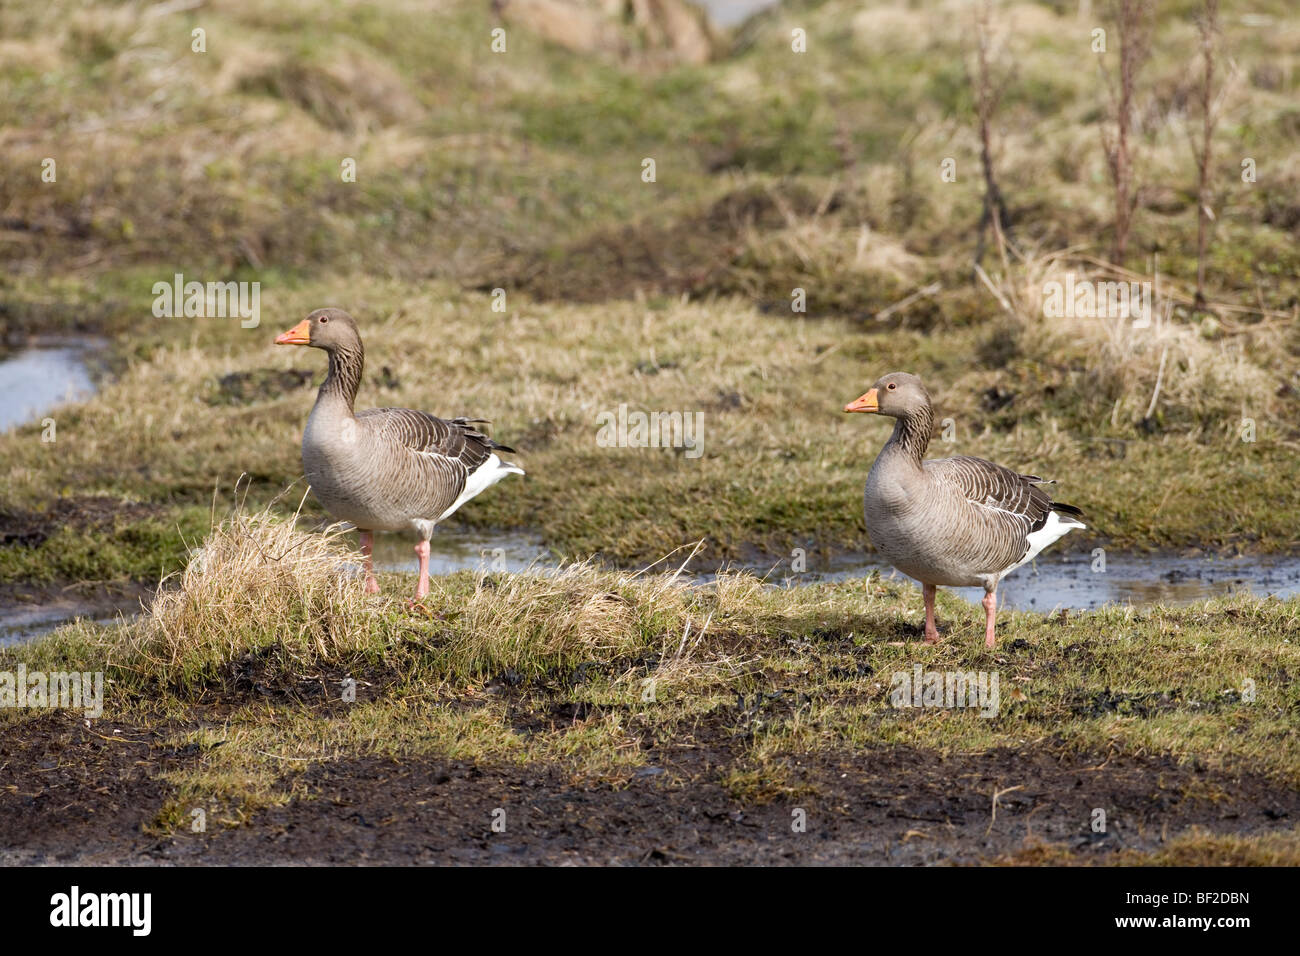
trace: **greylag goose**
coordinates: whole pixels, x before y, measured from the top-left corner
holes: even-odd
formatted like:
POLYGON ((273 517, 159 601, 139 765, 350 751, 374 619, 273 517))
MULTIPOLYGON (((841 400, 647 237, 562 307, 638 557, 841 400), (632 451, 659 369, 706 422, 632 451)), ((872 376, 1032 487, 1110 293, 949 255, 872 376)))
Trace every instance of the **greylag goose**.
POLYGON ((416 602, 428 595, 429 540, 436 525, 471 499, 509 474, 525 474, 517 465, 502 460, 496 452, 513 452, 473 427, 487 422, 462 418, 445 420, 408 408, 376 408, 354 413, 354 402, 362 375, 364 351, 354 318, 338 308, 319 309, 274 340, 279 345, 305 345, 325 350, 328 356, 328 371, 304 431, 301 449, 304 472, 314 494, 334 519, 355 524, 365 558, 366 592, 379 591, 372 564, 373 531, 413 532, 419 567, 416 602))
POLYGON ((981 586, 985 588, 986 647, 995 647, 996 587, 1002 578, 1074 528, 1084 528, 1081 509, 1054 501, 1039 485, 1049 483, 1036 476, 1024 475, 982 459, 964 456, 927 460, 922 459, 932 437, 933 415, 930 397, 918 376, 894 371, 880 378, 865 394, 845 407, 844 411, 882 414, 896 419, 892 435, 878 455, 865 483, 864 518, 873 546, 899 571, 921 582, 925 607, 925 639, 929 644, 939 641, 934 616, 936 586, 981 586))

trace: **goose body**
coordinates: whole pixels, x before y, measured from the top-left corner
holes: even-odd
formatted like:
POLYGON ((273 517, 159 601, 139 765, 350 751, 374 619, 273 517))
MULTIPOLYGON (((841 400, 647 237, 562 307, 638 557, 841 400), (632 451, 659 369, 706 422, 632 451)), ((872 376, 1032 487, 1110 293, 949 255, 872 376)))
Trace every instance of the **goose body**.
POLYGON ((423 412, 404 408, 382 408, 353 412, 364 363, 364 350, 353 318, 339 309, 321 309, 275 340, 280 344, 310 345, 324 349, 329 357, 329 370, 303 432, 301 451, 305 476, 319 502, 336 520, 351 522, 359 530, 366 559, 368 590, 377 591, 370 556, 374 530, 414 535, 421 568, 416 599, 427 594, 429 541, 436 525, 478 494, 510 474, 524 474, 518 466, 502 460, 497 451, 512 451, 475 428, 483 421, 460 418, 445 420, 423 412))
POLYGON ((473 427, 482 423, 461 419, 444 420, 415 410, 387 408, 366 410, 348 419, 318 401, 303 432, 302 451, 303 471, 316 497, 333 517, 372 531, 404 532, 427 538, 436 524, 456 511, 460 506, 509 474, 524 474, 520 467, 502 460, 494 449, 508 450, 473 427))
POLYGON ((889 373, 845 411, 872 412, 896 417, 894 432, 877 457, 868 476, 864 492, 864 520, 874 547, 899 571, 921 582, 926 600, 926 640, 938 640, 933 618, 934 589, 938 586, 983 586, 986 592, 986 644, 993 647, 996 589, 1000 580, 1074 528, 1084 528, 1079 508, 1054 502, 1038 476, 1024 475, 983 459, 965 456, 924 460, 934 423, 930 397, 917 377, 903 373, 889 373))
POLYGON ((881 452, 869 474, 864 494, 864 517, 873 545, 898 570, 924 583, 946 586, 995 586, 1002 577, 1031 560, 1040 551, 1072 529, 1085 526, 1072 517, 1073 507, 1056 505, 1038 485, 1039 477, 1022 475, 980 458, 960 457, 924 461, 919 470, 900 456, 881 452))

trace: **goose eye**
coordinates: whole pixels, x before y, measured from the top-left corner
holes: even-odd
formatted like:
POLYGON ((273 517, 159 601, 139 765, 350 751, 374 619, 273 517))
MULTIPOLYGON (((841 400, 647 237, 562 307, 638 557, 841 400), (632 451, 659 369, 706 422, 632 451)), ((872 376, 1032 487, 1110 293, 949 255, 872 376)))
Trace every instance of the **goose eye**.
POLYGON ((889 390, 893 390, 897 387, 896 383, 888 383, 887 387, 889 390))
POLYGON ((327 322, 328 318, 324 316, 323 316, 318 319, 318 321, 323 324, 327 322))

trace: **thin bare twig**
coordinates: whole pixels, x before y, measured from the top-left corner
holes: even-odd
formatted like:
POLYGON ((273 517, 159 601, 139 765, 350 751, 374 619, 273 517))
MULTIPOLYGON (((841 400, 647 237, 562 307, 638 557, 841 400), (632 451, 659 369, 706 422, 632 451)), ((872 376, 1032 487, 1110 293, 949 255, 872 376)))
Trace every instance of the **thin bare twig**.
POLYGON ((998 801, 1001 796, 1012 792, 1024 789, 1024 785, 1019 785, 999 790, 995 790, 992 797, 992 810, 990 822, 986 832, 986 836, 990 833, 996 820, 996 814, 998 807, 998 801))
POLYGON ((942 288, 941 282, 936 281, 918 289, 902 299, 883 309, 874 316, 875 321, 884 321, 895 313, 922 298, 938 293, 942 288))
POLYGON ((1145 414, 1144 419, 1150 418, 1156 406, 1160 391, 1168 353, 1168 346, 1165 346, 1161 355, 1157 377, 1153 393, 1145 414))

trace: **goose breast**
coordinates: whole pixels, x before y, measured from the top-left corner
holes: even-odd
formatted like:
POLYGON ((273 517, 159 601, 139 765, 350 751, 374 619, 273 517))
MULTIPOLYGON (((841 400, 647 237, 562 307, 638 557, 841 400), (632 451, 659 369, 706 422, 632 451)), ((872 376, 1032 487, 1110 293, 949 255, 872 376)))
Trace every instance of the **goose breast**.
POLYGON ((970 549, 967 543, 958 539, 967 535, 954 535, 958 516, 955 502, 945 500, 947 496, 927 488, 928 482, 901 482, 873 469, 864 491, 864 519, 872 544, 883 558, 905 575, 930 584, 954 586, 975 586, 983 583, 983 578, 974 570, 967 553, 970 549))

